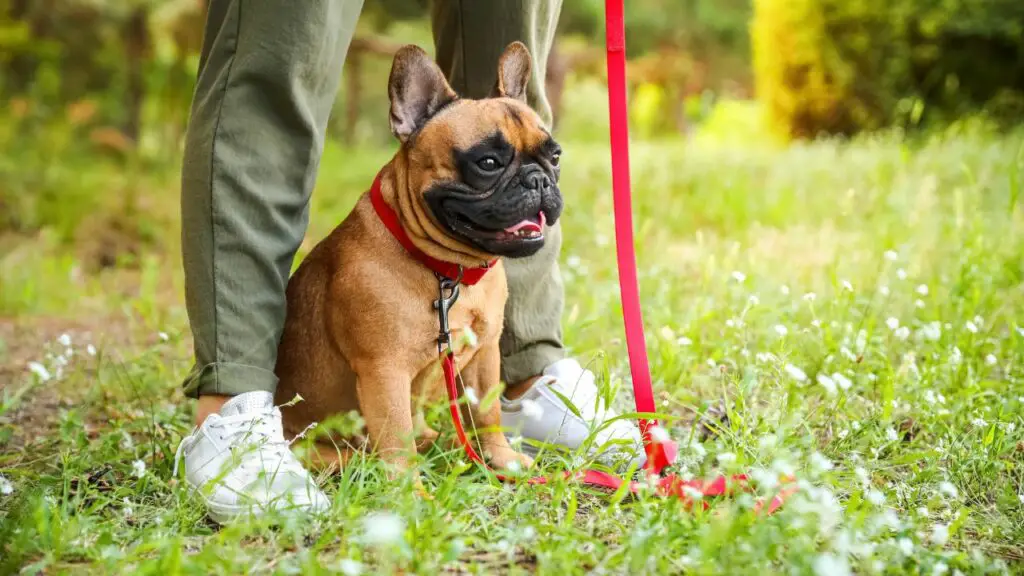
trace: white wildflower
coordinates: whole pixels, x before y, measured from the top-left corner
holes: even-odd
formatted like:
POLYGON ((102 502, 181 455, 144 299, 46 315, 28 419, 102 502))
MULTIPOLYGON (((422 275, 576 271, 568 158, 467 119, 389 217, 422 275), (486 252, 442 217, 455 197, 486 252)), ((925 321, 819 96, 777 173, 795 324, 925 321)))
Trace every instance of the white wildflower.
POLYGON ((898 319, 894 317, 890 317, 886 320, 886 324, 891 330, 895 330, 901 325, 898 319))
POLYGON ((853 291, 853 287, 851 283, 847 280, 843 279, 841 282, 843 288, 848 291, 853 291))
POLYGON ((724 452, 717 455, 717 461, 722 465, 728 465, 734 463, 736 460, 736 454, 731 452, 724 452))
POLYGON ((697 443, 691 443, 690 448, 694 453, 698 459, 702 460, 706 455, 706 450, 701 444, 697 443))
POLYGON ((14 487, 12 483, 8 479, 2 475, 0 475, 0 495, 4 495, 4 496, 12 494, 14 491, 14 487))
POLYGON ((817 383, 823 387, 829 396, 835 396, 837 393, 837 389, 835 381, 827 375, 822 373, 819 373, 816 378, 817 383))
MULTIPOLYGON (((945 574, 949 571, 949 567, 945 562, 939 561, 933 567, 932 575, 937 576, 941 576, 945 574)), ((960 574, 958 576, 963 576, 963 574, 958 570, 955 571, 960 574)))
POLYGON ((924 301, 920 299, 916 299, 914 304, 916 308, 921 309, 925 308, 926 305, 924 301))
POLYGON ((820 328, 821 327, 821 323, 820 320, 816 319, 815 319, 813 321, 812 319, 811 325, 816 328, 820 328))
POLYGON ((566 258, 566 263, 568 267, 574 269, 578 269, 581 265, 581 260, 579 256, 575 255, 571 255, 566 258))
POLYGON ((689 498, 693 500, 701 500, 704 496, 703 492, 689 485, 683 485, 682 490, 685 495, 689 498))
POLYGON ((920 516, 926 519, 929 515, 929 511, 927 507, 921 506, 916 509, 916 513, 920 516))
POLYGON ((919 333, 928 341, 936 341, 940 339, 942 332, 941 323, 937 321, 933 321, 922 327, 919 333))
POLYGON ((992 354, 988 354, 985 358, 985 361, 986 365, 993 366, 997 364, 998 360, 996 356, 992 354))
POLYGON ((939 523, 933 525, 930 540, 938 546, 944 546, 948 541, 949 536, 948 525, 939 523))
POLYGON ((521 408, 524 416, 529 419, 539 421, 543 416, 544 410, 542 406, 532 399, 526 398, 521 403, 521 408))
POLYGON ((870 477, 867 471, 862 467, 858 466, 854 470, 855 475, 861 483, 863 485, 867 486, 870 482, 870 477))
POLYGON ((790 376, 799 382, 804 382, 807 378, 806 373, 798 367, 791 364, 786 364, 784 368, 785 372, 790 376))
POLYGON ((521 464, 517 460, 513 460, 508 462, 505 466, 506 469, 511 472, 516 473, 521 471, 521 464))
POLYGON ((712 358, 707 358, 706 363, 709 367, 713 369, 718 367, 718 363, 712 358))
POLYGON ((880 506, 884 504, 886 499, 884 494, 880 491, 875 489, 871 489, 866 492, 865 497, 870 503, 876 506, 880 506))
POLYGON ((730 318, 731 319, 727 319, 726 323, 725 323, 727 327, 732 328, 736 327, 736 323, 734 319, 730 318))
POLYGON ((868 335, 866 330, 862 329, 858 331, 855 346, 858 353, 863 354, 866 348, 867 344, 867 337, 868 335))
POLYGON ((463 343, 470 348, 476 348, 478 345, 478 337, 474 330, 470 326, 466 326, 463 331, 462 338, 463 343))
POLYGON ((894 262, 898 260, 898 253, 892 250, 887 250, 884 254, 885 259, 891 262, 894 262))
POLYGON ((837 386, 844 391, 849 389, 852 385, 851 380, 839 372, 834 372, 831 377, 837 386))
POLYGON ((58 341, 62 346, 66 347, 70 347, 72 342, 70 336, 66 333, 64 333, 59 336, 58 341))
POLYGON ((900 280, 904 280, 907 278, 907 274, 905 270, 901 268, 897 270, 897 276, 900 280))
POLYGON ((89 344, 86 349, 87 352, 89 356, 95 356, 97 351, 95 347, 91 344, 89 344))
POLYGON ((845 346, 842 346, 840 350, 841 355, 849 361, 852 362, 856 362, 858 358, 854 353, 845 346))
POLYGON ((748 305, 752 306, 756 306, 760 304, 759 296, 755 295, 751 295, 748 299, 748 305))
POLYGON ((879 293, 886 297, 890 295, 891 292, 889 287, 886 285, 881 285, 878 289, 879 293))
POLYGON ((746 275, 739 271, 733 271, 731 275, 734 280, 738 283, 742 283, 746 280, 746 275))
POLYGON ((130 501, 128 497, 123 497, 122 501, 124 505, 123 510, 122 509, 124 517, 129 517, 133 516, 134 512, 130 501))
POLYGON ((779 483, 778 475, 771 471, 763 468, 754 468, 751 472, 751 477, 761 490, 771 490, 777 487, 779 483))
POLYGON ((938 485, 938 489, 940 493, 950 498, 954 499, 958 498, 959 493, 957 487, 950 482, 944 481, 938 485))
POLYGON ((790 293, 790 288, 786 285, 782 285, 780 288, 780 292, 784 295, 789 295, 790 293))
POLYGON ((29 362, 28 365, 29 370, 38 377, 41 382, 46 382, 50 380, 52 376, 45 366, 38 362, 29 362))
POLYGON ((978 328, 976 324, 972 321, 967 321, 965 325, 966 329, 973 334, 974 334, 978 332, 978 328))
POLYGON ((774 330, 779 337, 784 337, 788 334, 788 330, 785 325, 780 324, 774 325, 774 330))
POLYGON ((464 389, 464 394, 468 401, 471 405, 476 406, 479 404, 479 398, 475 390, 469 386, 464 389))
POLYGON ((976 427, 983 428, 988 426, 987 422, 984 418, 976 417, 970 422, 976 427))
POLYGON ((895 330, 894 335, 897 339, 902 341, 907 339, 910 334, 910 329, 906 325, 895 330))
POLYGON ((898 540, 897 544, 901 552, 906 556, 910 556, 913 551, 913 542, 908 538, 905 537, 898 540))
POLYGON ((132 464, 133 471, 133 475, 137 478, 141 478, 145 475, 146 471, 146 465, 143 460, 137 459, 132 464))
POLYGON ((807 292, 809 293, 805 293, 803 297, 805 301, 811 302, 815 301, 817 295, 813 292, 807 292))
POLYGON ((677 345, 682 346, 691 346, 693 342, 690 338, 683 336, 679 337, 676 341, 677 345))
POLYGON ((889 441, 895 441, 899 439, 898 434, 895 429, 890 427, 886 429, 886 439, 889 441))
POLYGON ((358 576, 362 574, 364 568, 362 563, 356 560, 348 558, 338 560, 337 567, 338 571, 340 572, 345 576, 358 576))
POLYGON ((165 342, 169 340, 169 336, 166 332, 160 331, 162 332, 158 332, 158 336, 161 341, 165 341, 165 342))
POLYGON ((962 353, 958 347, 954 346, 951 354, 949 360, 951 364, 955 366, 960 364, 962 360, 962 353))
POLYGON ((980 315, 976 315, 973 319, 974 323, 979 326, 982 326, 984 323, 983 319, 980 315))
POLYGON ((813 565, 814 574, 817 576, 850 576, 851 570, 848 561, 844 556, 839 556, 831 554, 822 554, 815 559, 813 565))
POLYGON ((667 430, 660 426, 654 426, 649 429, 650 437, 655 441, 660 443, 664 443, 669 442, 671 438, 667 430))
POLYGON ((766 434, 758 439, 758 448, 761 450, 766 450, 773 447, 777 444, 778 439, 776 435, 772 434, 766 434))
POLYGON ((825 456, 818 452, 814 452, 810 457, 810 462, 811 466, 816 472, 821 473, 831 470, 835 465, 825 456))
POLYGON ((388 512, 371 513, 364 518, 362 523, 363 527, 362 541, 367 544, 374 545, 379 545, 396 543, 402 540, 405 527, 404 520, 396 514, 388 512))
POLYGON ((673 330, 668 326, 663 326, 659 331, 660 336, 667 340, 675 340, 675 334, 673 330))
POLYGON ((924 296, 928 295, 929 293, 929 289, 927 285, 925 284, 920 284, 916 289, 916 291, 919 295, 924 296))

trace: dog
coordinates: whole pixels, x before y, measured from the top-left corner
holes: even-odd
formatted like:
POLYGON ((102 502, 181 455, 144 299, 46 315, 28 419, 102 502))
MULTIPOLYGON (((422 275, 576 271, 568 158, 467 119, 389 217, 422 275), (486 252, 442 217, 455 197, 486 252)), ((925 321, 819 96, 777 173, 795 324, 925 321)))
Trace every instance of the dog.
MULTIPOLYGON (((318 439, 315 445, 322 466, 342 466, 358 444, 366 445, 402 470, 415 450, 428 448, 439 435, 423 423, 422 404, 443 399, 445 391, 438 351, 439 317, 433 303, 439 298, 439 278, 425 260, 467 273, 449 317, 456 362, 464 387, 484 399, 500 382, 499 341, 508 291, 502 259, 528 257, 544 246, 546 227, 557 222, 563 207, 558 183, 561 149, 536 113, 525 102, 532 63, 524 44, 514 41, 498 59, 495 86, 487 99, 459 98, 433 60, 417 46, 404 46, 395 56, 388 84, 391 130, 400 143, 397 153, 379 174, 373 189, 362 196, 350 214, 305 257, 287 286, 287 317, 278 353, 276 404, 284 404, 301 394, 303 401, 282 409, 286 431, 295 434, 335 414, 358 411, 365 422, 365 437, 318 439), (388 229, 382 215, 390 211, 401 230, 388 229), (478 276, 472 285, 466 280, 471 272, 478 276)), ((477 439, 491 467, 530 467, 532 460, 511 447, 500 429, 500 404, 496 401, 487 409, 467 404, 462 416, 481 428, 477 439)))

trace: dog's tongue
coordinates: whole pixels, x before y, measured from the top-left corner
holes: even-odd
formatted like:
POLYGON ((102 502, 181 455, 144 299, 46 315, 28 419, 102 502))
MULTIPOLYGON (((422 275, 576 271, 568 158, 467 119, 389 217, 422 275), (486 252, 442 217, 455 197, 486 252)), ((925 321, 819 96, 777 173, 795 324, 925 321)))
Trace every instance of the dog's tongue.
POLYGON ((506 232, 513 234, 523 229, 531 231, 541 232, 546 221, 546 218, 543 212, 539 212, 539 222, 531 219, 525 219, 511 227, 505 228, 506 232))

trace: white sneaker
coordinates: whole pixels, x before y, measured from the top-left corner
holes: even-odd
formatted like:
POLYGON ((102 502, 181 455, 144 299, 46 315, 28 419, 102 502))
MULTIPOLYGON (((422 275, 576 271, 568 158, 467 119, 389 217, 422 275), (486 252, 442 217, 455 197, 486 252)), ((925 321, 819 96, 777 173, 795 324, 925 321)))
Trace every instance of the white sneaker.
POLYGON ((235 396, 222 407, 218 414, 212 414, 188 436, 181 441, 175 460, 175 478, 179 461, 184 460, 186 481, 205 499, 211 519, 220 525, 246 514, 260 515, 270 510, 301 512, 319 512, 329 508, 329 501, 295 457, 283 435, 281 412, 273 403, 273 396, 270 392, 256 391, 235 396))
MULTIPOLYGON (((600 398, 593 373, 582 368, 575 359, 566 358, 546 367, 543 374, 523 396, 514 400, 502 399, 502 424, 510 441, 517 436, 537 442, 559 445, 575 452, 590 439, 589 452, 604 464, 611 466, 634 464, 641 467, 646 460, 639 428, 624 418, 605 424, 618 414, 600 398), (575 408, 575 412, 566 405, 559 395, 569 400, 575 408)), ((522 442, 521 450, 534 457, 539 448, 531 442, 522 442)))

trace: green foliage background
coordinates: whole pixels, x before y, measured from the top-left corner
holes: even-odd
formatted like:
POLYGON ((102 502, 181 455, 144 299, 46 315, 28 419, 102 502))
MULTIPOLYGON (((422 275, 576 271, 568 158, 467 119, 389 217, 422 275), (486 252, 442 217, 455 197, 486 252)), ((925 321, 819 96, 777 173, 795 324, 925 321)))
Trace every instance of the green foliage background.
POLYGON ((788 137, 816 137, 819 133, 847 134, 894 125, 912 127, 924 122, 947 123, 962 115, 983 111, 1000 121, 1019 121, 1024 111, 1024 3, 1012 0, 756 0, 752 30, 758 94, 777 128, 788 137))

